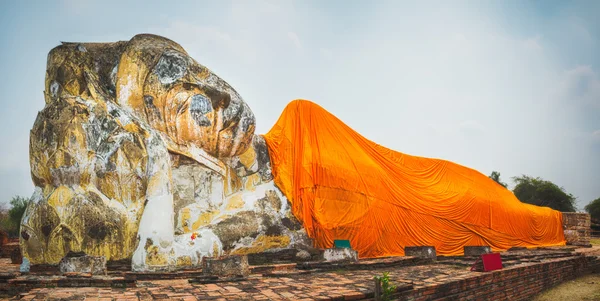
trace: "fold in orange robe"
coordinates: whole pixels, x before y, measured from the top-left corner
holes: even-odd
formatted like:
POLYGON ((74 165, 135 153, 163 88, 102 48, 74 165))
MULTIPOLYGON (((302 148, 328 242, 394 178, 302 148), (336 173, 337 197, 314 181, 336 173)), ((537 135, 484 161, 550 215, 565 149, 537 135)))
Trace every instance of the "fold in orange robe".
POLYGON ((489 245, 496 252, 515 246, 553 246, 565 244, 561 212, 520 202, 513 193, 477 171, 448 161, 412 156, 391 150, 366 139, 321 107, 309 101, 295 100, 288 105, 275 125, 264 137, 268 146, 275 182, 292 204, 292 212, 303 224, 309 236, 315 240, 316 247, 331 248, 335 239, 348 239, 362 258, 400 255, 404 255, 404 246, 435 246, 438 255, 459 255, 463 253, 463 246, 489 245))

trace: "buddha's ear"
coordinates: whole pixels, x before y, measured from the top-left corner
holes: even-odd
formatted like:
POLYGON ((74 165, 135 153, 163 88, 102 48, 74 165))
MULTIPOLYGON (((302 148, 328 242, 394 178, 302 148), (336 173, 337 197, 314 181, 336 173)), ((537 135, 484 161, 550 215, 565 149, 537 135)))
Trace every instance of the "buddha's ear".
POLYGON ((211 100, 212 104, 214 110, 223 109, 227 108, 229 105, 231 101, 231 97, 229 93, 222 91, 206 85, 202 85, 201 87, 207 97, 211 100))

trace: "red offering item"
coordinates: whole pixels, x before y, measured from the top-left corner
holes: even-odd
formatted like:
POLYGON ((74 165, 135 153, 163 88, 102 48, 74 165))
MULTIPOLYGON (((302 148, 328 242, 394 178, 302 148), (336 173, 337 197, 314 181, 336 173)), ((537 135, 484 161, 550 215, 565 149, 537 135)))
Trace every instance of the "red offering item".
POLYGON ((489 271, 498 270, 503 268, 501 257, 499 253, 491 253, 489 254, 485 254, 481 255, 483 263, 484 269, 485 272, 489 271))
POLYGON ((503 268, 501 257, 499 253, 492 253, 488 254, 482 254, 480 258, 478 258, 471 268, 471 271, 481 271, 481 266, 483 266, 483 271, 486 272, 491 271, 498 270, 503 268))

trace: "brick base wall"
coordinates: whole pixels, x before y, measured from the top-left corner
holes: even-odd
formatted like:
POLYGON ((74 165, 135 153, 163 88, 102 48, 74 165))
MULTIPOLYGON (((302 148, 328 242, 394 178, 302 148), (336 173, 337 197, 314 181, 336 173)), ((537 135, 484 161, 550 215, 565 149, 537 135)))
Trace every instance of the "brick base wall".
POLYGON ((585 213, 579 213, 563 212, 563 227, 564 235, 568 245, 586 246, 590 245, 591 231, 591 222, 590 215, 585 213))
POLYGON ((422 287, 416 287, 412 290, 399 293, 394 297, 400 300, 410 300, 414 301, 433 300, 528 300, 539 293, 560 283, 587 274, 600 272, 600 258, 592 256, 578 256, 552 260, 548 262, 513 267, 486 273, 473 273, 473 276, 467 276, 442 284, 434 284, 422 287))

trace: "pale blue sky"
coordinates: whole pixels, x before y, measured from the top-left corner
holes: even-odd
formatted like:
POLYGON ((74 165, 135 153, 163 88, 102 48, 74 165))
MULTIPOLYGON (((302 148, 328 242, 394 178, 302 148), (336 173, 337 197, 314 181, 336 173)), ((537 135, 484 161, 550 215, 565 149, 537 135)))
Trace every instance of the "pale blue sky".
POLYGON ((33 188, 29 174, 28 151, 29 132, 37 114, 44 106, 42 93, 47 52, 61 41, 89 42, 126 40, 138 33, 158 33, 179 42, 199 62, 209 67, 235 87, 257 116, 257 133, 267 132, 288 102, 297 98, 311 99, 336 115, 366 137, 391 148, 410 154, 448 159, 488 174, 495 169, 512 185, 509 177, 525 174, 551 180, 579 198, 579 207, 600 196, 600 17, 600 1, 373 1, 91 1, 65 0, 61 1, 0 1, 0 8, 0 106, 0 204, 16 194, 30 196, 33 188))

